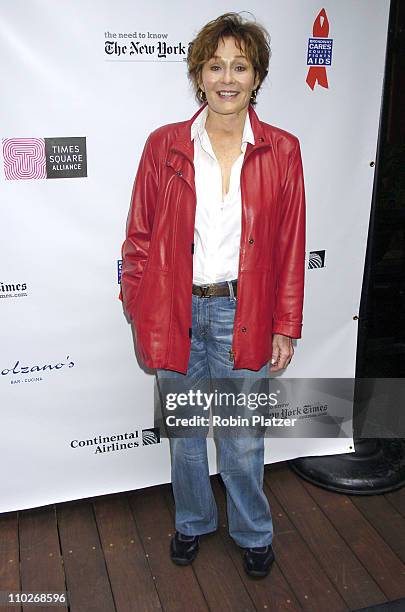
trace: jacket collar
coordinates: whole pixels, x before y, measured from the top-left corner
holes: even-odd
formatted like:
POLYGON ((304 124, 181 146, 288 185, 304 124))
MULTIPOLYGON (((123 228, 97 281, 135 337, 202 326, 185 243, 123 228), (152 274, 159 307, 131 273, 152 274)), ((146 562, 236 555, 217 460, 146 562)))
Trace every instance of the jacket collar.
MULTIPOLYGON (((202 142, 203 141, 208 111, 208 107, 206 104, 205 106, 194 121, 191 126, 191 140, 194 140, 198 136, 202 142)), ((250 142, 255 145, 255 141, 253 131, 251 125, 249 113, 247 113, 242 136, 242 143, 246 143, 250 142)))
MULTIPOLYGON (((191 136, 191 126, 200 114, 203 112, 207 105, 205 102, 190 119, 182 123, 177 132, 177 136, 171 148, 173 150, 182 153, 193 163, 194 153, 194 145, 191 136)), ((253 151, 266 146, 271 146, 271 144, 264 131, 262 123, 259 119, 251 103, 248 108, 250 122, 254 137, 255 144, 248 142, 245 157, 247 157, 253 151)))

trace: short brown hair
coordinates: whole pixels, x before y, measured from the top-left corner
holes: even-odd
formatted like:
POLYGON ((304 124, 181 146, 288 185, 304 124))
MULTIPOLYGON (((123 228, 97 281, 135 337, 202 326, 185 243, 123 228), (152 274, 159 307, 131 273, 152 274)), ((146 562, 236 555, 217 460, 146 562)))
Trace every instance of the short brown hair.
MULTIPOLYGON (((243 43, 245 55, 252 65, 260 80, 256 91, 256 95, 259 90, 263 81, 268 73, 269 60, 271 55, 270 44, 270 37, 266 29, 261 25, 252 21, 244 21, 239 13, 230 12, 222 15, 206 24, 199 32, 189 46, 187 58, 188 75, 193 87, 197 101, 201 104, 205 101, 198 83, 201 76, 202 68, 205 63, 213 57, 218 46, 219 40, 232 35, 236 41, 237 46, 241 49, 243 43)), ((251 104, 256 104, 254 99, 251 104)))

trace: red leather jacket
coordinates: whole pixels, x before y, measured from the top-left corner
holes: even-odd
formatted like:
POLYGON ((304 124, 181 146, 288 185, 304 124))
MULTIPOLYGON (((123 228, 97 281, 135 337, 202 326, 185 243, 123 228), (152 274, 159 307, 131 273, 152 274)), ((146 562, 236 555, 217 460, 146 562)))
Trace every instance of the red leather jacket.
MULTIPOLYGON (((134 327, 137 349, 140 357, 146 366, 187 373, 191 341, 192 307, 193 243, 196 200, 191 125, 203 107, 189 120, 162 126, 151 133, 146 141, 133 188, 126 235, 122 250, 121 299, 134 327)), ((305 194, 299 141, 295 135, 260 121, 250 104, 249 113, 256 144, 248 143, 241 172, 242 221, 238 281, 238 293, 233 336, 234 369, 246 368, 257 371, 272 357, 272 334, 276 333, 296 338, 301 338, 305 258, 305 194)))

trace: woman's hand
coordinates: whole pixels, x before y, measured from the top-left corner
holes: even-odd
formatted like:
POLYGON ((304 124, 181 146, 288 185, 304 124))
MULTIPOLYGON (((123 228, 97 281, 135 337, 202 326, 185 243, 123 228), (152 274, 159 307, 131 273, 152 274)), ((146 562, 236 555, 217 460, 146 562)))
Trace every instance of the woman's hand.
POLYGON ((278 371, 287 367, 293 357, 294 351, 291 338, 280 334, 273 334, 273 342, 272 361, 273 365, 270 365, 270 371, 273 372, 278 371))

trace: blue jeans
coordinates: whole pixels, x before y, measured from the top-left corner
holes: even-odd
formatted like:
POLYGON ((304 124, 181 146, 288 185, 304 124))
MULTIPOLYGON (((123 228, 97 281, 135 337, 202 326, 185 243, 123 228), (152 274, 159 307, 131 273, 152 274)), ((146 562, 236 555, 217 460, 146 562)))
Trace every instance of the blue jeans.
MULTIPOLYGON (((240 547, 259 547, 271 544, 273 535, 273 524, 268 500, 263 491, 264 459, 264 435, 249 436, 233 435, 216 437, 219 470, 226 488, 229 534, 240 547)), ((269 378, 268 363, 258 371, 240 369, 234 371, 231 350, 236 301, 233 296, 204 298, 192 295, 192 335, 190 359, 186 376, 176 371, 157 369, 158 386, 162 388, 165 379, 177 379, 181 383, 195 388, 200 381, 218 378, 243 378, 249 381, 269 378)), ((206 436, 193 437, 170 437, 172 485, 176 508, 175 529, 186 535, 198 535, 215 531, 218 525, 218 513, 210 481, 207 453, 206 436)))

